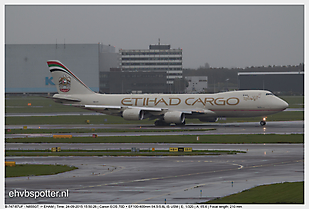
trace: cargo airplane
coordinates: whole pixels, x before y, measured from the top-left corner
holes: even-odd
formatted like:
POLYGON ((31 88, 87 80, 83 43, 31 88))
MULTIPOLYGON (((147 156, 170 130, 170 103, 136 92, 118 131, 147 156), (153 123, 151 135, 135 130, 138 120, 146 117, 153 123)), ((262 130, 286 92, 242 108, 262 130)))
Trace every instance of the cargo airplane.
POLYGON ((218 118, 233 117, 261 117, 260 125, 264 126, 266 123, 266 116, 283 111, 288 107, 288 103, 279 98, 269 91, 261 90, 250 90, 234 91, 212 94, 102 94, 94 92, 88 87, 64 65, 61 62, 52 60, 47 62, 50 71, 57 88, 58 94, 53 95, 53 100, 56 102, 74 106, 110 115, 119 116, 127 120, 141 120, 146 119, 153 120, 158 119, 154 122, 156 126, 170 125, 172 123, 179 125, 185 125, 185 118, 196 118, 203 122, 216 122, 218 118))

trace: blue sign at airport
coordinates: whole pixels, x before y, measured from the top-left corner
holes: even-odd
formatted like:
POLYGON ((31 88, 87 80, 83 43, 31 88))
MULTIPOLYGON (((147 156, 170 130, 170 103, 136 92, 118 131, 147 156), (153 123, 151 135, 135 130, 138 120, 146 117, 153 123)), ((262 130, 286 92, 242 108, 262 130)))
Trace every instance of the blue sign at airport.
POLYGON ((45 77, 45 85, 55 85, 52 80, 54 78, 52 77, 45 77))

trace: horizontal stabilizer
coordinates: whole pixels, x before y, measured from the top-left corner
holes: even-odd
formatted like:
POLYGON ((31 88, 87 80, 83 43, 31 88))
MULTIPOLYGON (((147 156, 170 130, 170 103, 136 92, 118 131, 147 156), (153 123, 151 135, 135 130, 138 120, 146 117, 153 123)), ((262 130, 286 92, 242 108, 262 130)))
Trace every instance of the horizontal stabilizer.
POLYGON ((51 98, 57 103, 64 103, 77 102, 81 102, 81 100, 79 99, 71 98, 65 97, 67 98, 56 97, 51 98))

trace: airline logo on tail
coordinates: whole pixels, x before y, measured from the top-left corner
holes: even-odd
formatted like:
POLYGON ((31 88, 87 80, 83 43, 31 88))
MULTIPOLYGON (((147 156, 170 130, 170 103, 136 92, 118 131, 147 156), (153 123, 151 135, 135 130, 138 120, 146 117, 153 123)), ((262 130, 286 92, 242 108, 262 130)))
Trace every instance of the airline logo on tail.
POLYGON ((59 71, 65 73, 65 75, 61 76, 58 81, 59 83, 59 89, 60 91, 65 93, 70 91, 71 85, 71 77, 75 78, 78 82, 91 91, 80 79, 76 76, 64 65, 60 62, 51 60, 52 61, 47 61, 47 64, 49 68, 51 73, 54 72, 59 71))
POLYGON ((62 92, 68 92, 70 91, 71 83, 71 77, 65 75, 63 76, 59 79, 59 90, 62 92))

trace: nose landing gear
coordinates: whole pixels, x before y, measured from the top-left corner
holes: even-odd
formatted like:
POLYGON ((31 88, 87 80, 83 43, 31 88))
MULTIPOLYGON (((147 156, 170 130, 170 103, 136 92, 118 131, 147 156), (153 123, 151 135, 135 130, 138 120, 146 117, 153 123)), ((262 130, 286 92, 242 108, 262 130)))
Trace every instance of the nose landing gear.
POLYGON ((260 125, 263 126, 267 125, 266 124, 266 116, 265 119, 264 117, 262 121, 260 121, 260 125))

